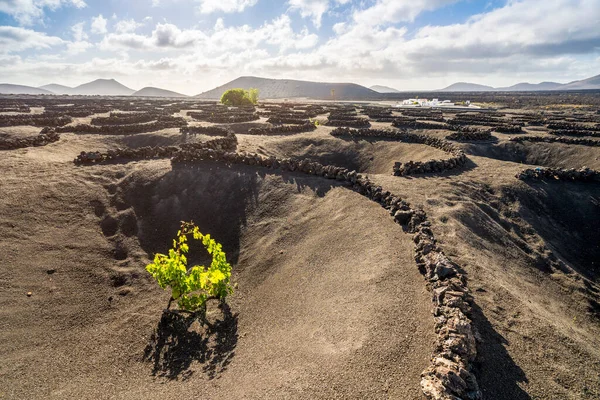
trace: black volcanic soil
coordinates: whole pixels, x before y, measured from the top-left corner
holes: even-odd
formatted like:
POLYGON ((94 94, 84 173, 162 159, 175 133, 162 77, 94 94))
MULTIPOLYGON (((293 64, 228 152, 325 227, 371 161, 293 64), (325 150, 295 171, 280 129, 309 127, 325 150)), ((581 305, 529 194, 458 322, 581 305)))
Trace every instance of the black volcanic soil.
MULTIPOLYGON (((182 139, 175 128, 130 137, 62 134, 60 141, 45 146, 0 152, 0 399, 160 399, 167 397, 225 399, 421 398, 420 375, 429 363, 435 339, 431 297, 415 264, 412 239, 379 205, 333 181, 253 167, 205 163, 192 166, 172 166, 168 159, 76 167, 71 160, 83 150, 178 144, 182 139), (225 246, 237 288, 224 309, 208 307, 214 330, 195 324, 176 330, 182 323, 161 316, 170 296, 153 282, 144 268, 154 253, 166 251, 181 219, 193 220, 225 246)), ((445 157, 442 151, 423 145, 386 141, 347 140, 330 136, 331 127, 320 126, 315 132, 269 137, 247 135, 238 127, 239 150, 283 157, 307 158, 360 170, 380 185, 426 211, 435 234, 446 254, 466 271, 474 302, 471 318, 479 334, 475 373, 485 399, 597 399, 600 395, 600 185, 594 183, 524 182, 514 178, 517 172, 532 165, 599 168, 600 148, 557 144, 508 142, 509 135, 495 133, 497 142, 461 144, 471 159, 464 169, 402 178, 390 175, 394 162, 445 157)), ((7 133, 30 135, 40 130, 32 127, 10 127, 7 133)), ((443 138, 449 131, 420 131, 443 138)))

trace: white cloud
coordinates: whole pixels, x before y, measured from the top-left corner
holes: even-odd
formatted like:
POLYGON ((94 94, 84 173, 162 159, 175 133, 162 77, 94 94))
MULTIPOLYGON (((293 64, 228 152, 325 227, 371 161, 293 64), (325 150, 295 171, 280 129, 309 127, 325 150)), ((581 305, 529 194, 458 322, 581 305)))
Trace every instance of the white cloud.
POLYGON ((133 32, 140 27, 141 27, 145 24, 136 22, 133 18, 128 20, 124 20, 118 21, 115 25, 115 31, 119 33, 126 33, 133 32))
POLYGON ((71 42, 67 44, 67 52, 72 55, 82 53, 93 46, 93 44, 92 44, 87 41, 74 41, 76 42, 71 42))
POLYGON ((6 26, 0 26, 0 53, 18 52, 30 49, 48 49, 52 47, 61 45, 66 42, 60 38, 52 36, 49 36, 44 33, 28 29, 18 27, 6 26))
POLYGON ((78 8, 86 7, 86 4, 84 0, 0 0, 0 13, 4 13, 10 15, 21 25, 30 25, 43 19, 46 7, 51 10, 55 10, 63 6, 72 6, 78 8))
POLYGON ((80 41, 88 39, 88 35, 86 34, 84 30, 85 22, 81 22, 72 26, 71 29, 73 36, 76 41, 80 41))
POLYGON ((460 0, 378 0, 374 5, 366 9, 355 11, 353 17, 356 22, 367 25, 380 25, 390 23, 396 23, 402 21, 413 21, 418 15, 424 11, 430 11, 449 4, 455 3, 460 0))
POLYGON ((291 10, 298 10, 303 18, 310 17, 317 28, 321 26, 321 22, 323 14, 329 9, 329 0, 289 0, 289 5, 291 10))
POLYGON ((92 17, 91 28, 91 32, 97 34, 103 34, 107 33, 107 19, 102 16, 104 15, 100 14, 96 17, 92 17))
POLYGON ((240 12, 244 11, 245 8, 254 6, 259 0, 195 0, 200 3, 199 8, 200 12, 204 14, 208 14, 219 11, 227 13, 240 12))
POLYGON ((229 52, 236 52, 249 48, 256 48, 262 45, 274 45, 281 53, 291 49, 308 49, 314 47, 319 41, 318 35, 309 32, 306 28, 299 32, 295 32, 292 28, 290 16, 285 15, 281 16, 257 28, 252 28, 247 25, 232 27, 227 27, 222 19, 218 19, 211 35, 196 29, 181 30, 176 25, 167 23, 159 23, 149 36, 140 35, 132 33, 117 33, 106 35, 101 44, 101 48, 106 51, 126 49, 133 49, 151 51, 158 51, 173 50, 185 48, 195 48, 214 55, 229 52))

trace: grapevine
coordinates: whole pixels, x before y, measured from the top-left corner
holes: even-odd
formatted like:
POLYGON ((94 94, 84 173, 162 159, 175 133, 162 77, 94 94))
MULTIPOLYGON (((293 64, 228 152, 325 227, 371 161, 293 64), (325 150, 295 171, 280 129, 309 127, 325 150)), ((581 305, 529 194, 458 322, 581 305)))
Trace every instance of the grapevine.
POLYGON ((222 249, 222 245, 218 243, 208 234, 202 234, 197 226, 192 222, 182 222, 181 227, 173 241, 173 247, 169 250, 168 255, 157 253, 152 264, 147 265, 146 269, 163 289, 171 287, 171 297, 168 308, 170 307, 172 301, 176 301, 181 310, 193 313, 205 313, 207 300, 214 299, 224 300, 227 295, 233 292, 233 288, 230 286, 231 266, 226 259, 226 254, 222 249), (212 261, 209 267, 201 266, 193 266, 188 271, 186 255, 189 251, 188 238, 201 241, 207 251, 212 257, 212 261))

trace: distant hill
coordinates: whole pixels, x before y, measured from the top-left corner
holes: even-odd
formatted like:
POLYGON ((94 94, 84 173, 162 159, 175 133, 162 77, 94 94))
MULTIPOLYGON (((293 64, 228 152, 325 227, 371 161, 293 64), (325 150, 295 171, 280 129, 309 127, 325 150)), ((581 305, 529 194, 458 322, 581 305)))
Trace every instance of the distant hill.
POLYGON ((459 82, 451 85, 446 88, 439 90, 443 92, 447 91, 460 92, 467 92, 488 91, 492 91, 496 90, 493 87, 489 86, 471 83, 463 82, 459 82))
POLYGON ((538 91, 555 90, 559 91, 566 90, 587 90, 600 89, 600 75, 598 75, 582 80, 575 81, 565 84, 554 82, 542 82, 537 84, 533 84, 525 82, 520 83, 507 87, 493 88, 495 87, 463 82, 456 83, 440 90, 441 91, 467 92, 468 91, 538 91))
POLYGON ((542 82, 538 84, 532 84, 524 82, 507 87, 500 88, 496 88, 495 90, 502 91, 530 91, 551 90, 557 90, 564 85, 559 83, 553 82, 542 82))
POLYGON ((70 94, 75 95, 93 95, 116 96, 125 96, 133 94, 135 90, 129 88, 112 79, 98 79, 91 82, 80 85, 72 89, 70 94))
POLYGON ((390 87, 379 85, 375 85, 368 88, 379 93, 400 93, 400 91, 396 89, 390 87))
POLYGON ((74 88, 66 86, 57 84, 49 84, 39 87, 41 89, 47 90, 53 93, 58 95, 65 94, 71 94, 74 88))
POLYGON ((351 83, 330 83, 305 81, 282 79, 270 79, 247 76, 238 78, 230 82, 211 90, 194 96, 203 99, 220 99, 224 91, 235 88, 245 88, 243 89, 255 88, 259 90, 260 99, 291 98, 332 99, 331 90, 335 91, 335 100, 352 99, 363 99, 380 98, 380 94, 363 86, 351 83))
POLYGON ((559 90, 579 90, 596 89, 600 89, 600 75, 597 75, 583 80, 575 81, 569 83, 561 86, 559 90))
POLYGON ((21 94, 40 95, 42 94, 49 95, 55 94, 50 91, 44 89, 27 86, 22 85, 6 84, 0 84, 0 94, 21 94))
POLYGON ((152 87, 146 87, 142 89, 131 94, 131 96, 148 97, 187 97, 186 95, 171 91, 163 89, 152 87))

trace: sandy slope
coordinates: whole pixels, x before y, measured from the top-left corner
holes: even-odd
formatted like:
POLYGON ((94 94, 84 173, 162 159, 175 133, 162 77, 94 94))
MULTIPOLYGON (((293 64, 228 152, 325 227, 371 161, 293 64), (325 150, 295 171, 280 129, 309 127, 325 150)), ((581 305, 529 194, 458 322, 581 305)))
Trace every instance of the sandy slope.
MULTIPOLYGON (((2 197, 0 217, 3 292, 0 353, 3 360, 0 375, 3 398, 163 398, 174 390, 183 397, 202 395, 208 398, 370 398, 418 398, 420 373, 427 364, 433 341, 433 322, 429 312, 429 296, 412 258, 412 242, 381 208, 349 190, 299 176, 258 175, 254 168, 225 170, 220 167, 172 170, 168 161, 79 168, 69 162, 76 149, 101 146, 97 139, 65 135, 57 145, 16 151, 2 157, 2 197), (239 289, 230 301, 233 317, 227 320, 226 338, 216 339, 214 333, 203 351, 193 355, 189 369, 183 370, 176 357, 164 356, 158 360, 155 378, 152 361, 141 360, 169 296, 150 282, 143 268, 149 252, 165 246, 159 240, 173 232, 153 234, 156 229, 171 231, 180 218, 193 218, 225 243, 236 262, 234 270, 239 289), (106 238, 99 223, 110 214, 120 223, 117 234, 106 238), (138 220, 139 233, 127 221, 133 213, 138 220), (215 223, 215 211, 226 211, 226 218, 215 223), (161 204, 173 212, 165 218, 161 204), (143 200, 153 199, 149 208, 143 200)), ((202 342, 198 334, 185 340, 202 342)), ((213 310, 214 319, 223 319, 218 310, 213 310)))

